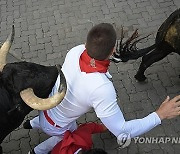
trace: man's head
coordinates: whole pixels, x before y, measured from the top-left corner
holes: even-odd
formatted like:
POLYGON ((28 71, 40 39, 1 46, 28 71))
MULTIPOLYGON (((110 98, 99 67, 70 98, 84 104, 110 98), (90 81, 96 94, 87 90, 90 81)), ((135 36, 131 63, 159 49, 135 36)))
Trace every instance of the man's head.
POLYGON ((104 60, 108 58, 111 54, 113 51, 116 41, 116 34, 115 30, 111 24, 107 23, 102 23, 93 27, 89 32, 87 36, 86 45, 87 52, 90 57, 95 59, 98 60, 104 60))
POLYGON ((81 154, 109 154, 102 149, 94 148, 96 149, 93 149, 85 151, 81 151, 81 154))

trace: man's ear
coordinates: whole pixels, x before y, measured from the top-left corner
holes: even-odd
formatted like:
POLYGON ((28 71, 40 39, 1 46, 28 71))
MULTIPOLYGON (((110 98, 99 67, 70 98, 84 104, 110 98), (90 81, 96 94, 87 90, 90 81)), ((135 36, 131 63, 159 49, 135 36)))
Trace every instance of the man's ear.
POLYGON ((115 47, 114 46, 110 53, 108 57, 107 56, 106 60, 110 58, 115 51, 115 47))
POLYGON ((111 56, 115 51, 115 47, 114 46, 109 56, 111 56))
POLYGON ((116 48, 114 47, 112 50, 112 54, 115 52, 116 48))

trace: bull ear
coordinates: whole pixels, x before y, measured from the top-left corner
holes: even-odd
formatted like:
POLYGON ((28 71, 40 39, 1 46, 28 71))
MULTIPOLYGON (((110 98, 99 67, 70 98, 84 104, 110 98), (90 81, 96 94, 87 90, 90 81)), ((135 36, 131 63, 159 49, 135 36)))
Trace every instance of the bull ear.
POLYGON ((6 60, 7 54, 9 51, 11 46, 14 39, 15 32, 14 28, 14 24, 12 27, 12 30, 7 39, 3 44, 1 48, 0 49, 0 70, 1 72, 6 64, 6 60))
POLYGON ((63 99, 65 95, 67 90, 67 86, 65 78, 61 70, 60 74, 60 78, 58 77, 60 79, 60 83, 59 90, 56 94, 48 98, 44 99, 37 97, 34 93, 32 88, 29 88, 24 90, 20 92, 20 95, 24 102, 29 106, 34 109, 39 110, 46 110, 54 107, 58 105, 63 99))

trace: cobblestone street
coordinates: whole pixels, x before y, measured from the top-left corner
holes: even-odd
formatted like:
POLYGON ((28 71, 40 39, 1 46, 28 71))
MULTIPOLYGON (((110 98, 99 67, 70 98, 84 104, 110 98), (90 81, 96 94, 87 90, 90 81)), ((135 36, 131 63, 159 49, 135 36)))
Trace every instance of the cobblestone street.
MULTIPOLYGON (((0 0, 0 43, 4 42, 11 30, 11 26, 15 24, 15 38, 8 57, 8 62, 11 62, 24 60, 29 62, 33 62, 44 65, 49 65, 62 64, 67 52, 76 45, 83 44, 86 40, 86 36, 89 29, 94 25, 103 22, 112 23, 117 30, 118 38, 120 38, 120 33, 119 29, 124 26, 125 38, 128 39, 137 27, 139 32, 142 37, 152 33, 148 39, 139 44, 139 48, 148 46, 154 44, 156 33, 159 27, 170 14, 175 10, 180 7, 180 0, 0 0)), ((180 55, 173 53, 162 60, 154 64, 147 69, 145 73, 147 80, 141 83, 136 81, 134 77, 140 65, 141 58, 124 63, 112 64, 110 68, 110 72, 113 77, 113 82, 118 95, 118 103, 123 113, 126 120, 141 118, 156 110, 168 94, 172 98, 180 93, 180 55)), ((179 138, 179 143, 171 143, 171 141, 164 143, 152 143, 136 142, 132 139, 130 145, 124 148, 120 148, 114 135, 109 132, 95 135, 93 137, 94 147, 103 148, 110 154, 180 154, 180 116, 174 119, 162 121, 162 124, 140 137, 159 137, 179 138)), ((26 130, 20 127, 7 136, 2 145, 4 154, 27 154, 29 150, 49 137, 39 130, 26 130)), ((78 123, 83 123, 91 121, 99 121, 93 110, 78 118, 78 123)), ((31 119, 37 115, 37 111, 32 111, 25 119, 31 119)))

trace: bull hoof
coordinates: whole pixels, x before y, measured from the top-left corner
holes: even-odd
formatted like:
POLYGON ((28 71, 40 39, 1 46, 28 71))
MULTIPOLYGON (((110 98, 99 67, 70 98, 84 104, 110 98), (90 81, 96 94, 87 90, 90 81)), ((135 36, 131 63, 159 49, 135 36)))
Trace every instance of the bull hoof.
POLYGON ((137 74, 133 77, 136 77, 134 78, 140 82, 142 82, 146 80, 146 78, 144 74, 143 75, 139 75, 137 74))

